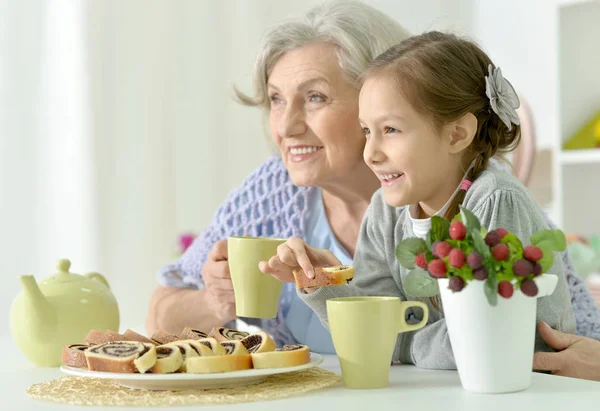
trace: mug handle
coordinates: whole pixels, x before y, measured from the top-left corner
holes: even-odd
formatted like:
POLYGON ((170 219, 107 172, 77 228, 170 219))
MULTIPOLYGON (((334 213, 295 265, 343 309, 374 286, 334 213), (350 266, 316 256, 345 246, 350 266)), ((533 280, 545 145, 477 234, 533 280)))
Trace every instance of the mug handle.
POLYGON ((428 307, 425 303, 418 301, 401 301, 401 323, 399 332, 403 332, 414 331, 420 329, 426 325, 428 321, 428 307), (420 307, 423 311, 423 318, 419 323, 415 324, 408 324, 406 321, 406 311, 413 307, 420 307))

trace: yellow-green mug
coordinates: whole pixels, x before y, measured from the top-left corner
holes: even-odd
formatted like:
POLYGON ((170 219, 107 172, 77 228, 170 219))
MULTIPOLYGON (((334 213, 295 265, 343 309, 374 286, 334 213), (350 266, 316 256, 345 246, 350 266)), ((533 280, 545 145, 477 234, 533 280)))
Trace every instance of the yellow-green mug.
POLYGON ((276 316, 283 283, 269 275, 261 272, 258 267, 259 261, 267 261, 273 256, 277 254, 277 247, 286 241, 285 239, 240 236, 240 237, 228 237, 228 258, 230 273, 234 289, 236 304, 236 314, 240 317, 263 318, 272 318, 276 316))
POLYGON ((331 299, 327 301, 327 311, 329 325, 334 345, 342 370, 342 379, 345 387, 361 389, 383 388, 389 386, 389 375, 392 357, 398 334, 402 332, 418 330, 427 324, 428 318, 428 309, 426 304, 418 301, 402 301, 397 297, 348 297, 331 299), (423 318, 418 324, 408 324, 405 319, 407 308, 418 307, 423 310, 423 318))

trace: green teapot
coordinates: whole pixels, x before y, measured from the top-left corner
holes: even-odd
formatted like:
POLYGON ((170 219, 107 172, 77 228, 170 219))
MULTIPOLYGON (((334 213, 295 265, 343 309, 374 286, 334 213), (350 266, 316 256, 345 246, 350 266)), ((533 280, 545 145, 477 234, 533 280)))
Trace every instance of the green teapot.
POLYGON ((69 272, 71 262, 65 258, 57 261, 57 273, 42 280, 38 283, 32 275, 24 275, 19 278, 23 289, 13 302, 10 315, 11 321, 10 325, 13 340, 26 357, 38 366, 52 367, 61 366, 61 354, 63 346, 82 342, 91 329, 119 331, 119 311, 117 302, 109 287, 107 280, 101 274, 95 273, 80 275, 69 272))

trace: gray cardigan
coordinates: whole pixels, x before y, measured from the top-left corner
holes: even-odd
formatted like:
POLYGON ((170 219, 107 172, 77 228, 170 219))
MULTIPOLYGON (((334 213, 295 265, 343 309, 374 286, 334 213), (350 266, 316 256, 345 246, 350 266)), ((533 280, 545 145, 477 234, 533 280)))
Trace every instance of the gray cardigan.
MULTIPOLYGON (((395 246, 405 238, 415 237, 409 217, 408 207, 394 208, 385 203, 382 191, 378 190, 373 197, 362 224, 354 261, 355 277, 351 285, 324 287, 311 294, 298 293, 301 297, 315 312, 327 326, 326 301, 331 298, 364 295, 398 296, 403 300, 416 300, 405 295, 402 282, 409 271, 399 265, 395 256, 395 246)), ((474 213, 487 229, 502 227, 515 234, 526 244, 532 233, 549 227, 541 209, 518 180, 503 171, 488 169, 476 180, 466 194, 463 205, 474 213)), ((428 299, 420 299, 429 305, 429 315, 428 325, 418 331, 399 334, 393 360, 416 365, 423 368, 448 369, 456 368, 443 314, 432 306, 428 299)), ((575 333, 576 327, 571 298, 561 258, 557 258, 549 272, 560 276, 553 295, 537 299, 537 321, 544 321, 552 327, 564 332, 575 333)), ((552 351, 536 333, 535 351, 552 351)), ((416 318, 420 320, 420 314, 414 311, 416 318)))

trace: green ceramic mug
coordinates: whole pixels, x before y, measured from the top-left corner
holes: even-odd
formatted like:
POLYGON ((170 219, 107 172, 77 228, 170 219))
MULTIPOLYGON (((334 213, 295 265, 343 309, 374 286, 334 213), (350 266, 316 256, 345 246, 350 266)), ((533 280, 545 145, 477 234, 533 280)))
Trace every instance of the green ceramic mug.
POLYGON ((273 256, 277 254, 277 247, 288 240, 283 239, 256 237, 228 237, 228 258, 230 273, 233 284, 236 303, 236 314, 240 317, 263 318, 272 318, 276 316, 283 283, 269 275, 262 273, 258 267, 259 261, 267 261, 273 256))
POLYGON ((428 307, 424 303, 417 301, 402 301, 397 297, 349 297, 331 299, 327 301, 327 311, 329 325, 335 349, 341 365, 343 382, 346 387, 360 389, 383 388, 389 386, 389 375, 392 357, 398 334, 402 332, 418 330, 427 324, 428 318, 428 307), (405 319, 407 309, 417 306, 423 310, 423 319, 417 324, 408 324, 405 319))

